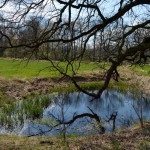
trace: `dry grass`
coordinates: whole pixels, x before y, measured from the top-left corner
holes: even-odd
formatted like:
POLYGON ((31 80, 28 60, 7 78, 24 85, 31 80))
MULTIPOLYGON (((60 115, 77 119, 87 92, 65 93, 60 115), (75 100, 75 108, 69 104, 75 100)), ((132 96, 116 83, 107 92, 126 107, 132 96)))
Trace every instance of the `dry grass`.
MULTIPOLYGON (((5 79, 0 78, 0 91, 4 93, 3 94, 14 99, 22 99, 22 98, 32 94, 34 93, 37 94, 43 94, 51 92, 53 92, 52 88, 63 87, 68 87, 70 88, 74 86, 69 87, 70 83, 66 78, 61 78, 63 79, 59 80, 57 78, 53 78, 41 77, 40 78, 28 79, 5 79)), ((135 71, 126 66, 122 66, 119 70, 121 81, 128 84, 135 84, 139 86, 139 88, 149 94, 150 94, 150 76, 146 76, 139 74, 135 71)), ((85 83, 90 82, 95 82, 99 83, 105 79, 103 78, 104 72, 96 71, 96 70, 93 72, 88 72, 88 70, 85 74, 84 72, 77 74, 75 78, 79 82, 85 83)), ((95 87, 97 87, 96 85, 95 83, 95 87)))
POLYGON ((124 66, 123 68, 122 66, 120 73, 121 79, 128 83, 135 84, 137 85, 140 90, 145 92, 145 93, 150 95, 150 76, 146 76, 143 74, 139 74, 137 71, 129 69, 129 67, 124 66))

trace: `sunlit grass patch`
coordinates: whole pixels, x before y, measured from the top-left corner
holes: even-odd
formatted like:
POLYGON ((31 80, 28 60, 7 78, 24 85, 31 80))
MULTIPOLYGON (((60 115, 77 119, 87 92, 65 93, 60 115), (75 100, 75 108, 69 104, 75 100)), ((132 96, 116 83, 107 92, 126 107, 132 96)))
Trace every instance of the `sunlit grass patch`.
POLYGON ((141 75, 150 76, 150 65, 148 64, 144 65, 140 65, 142 66, 138 65, 134 65, 131 67, 130 68, 137 72, 137 73, 141 75))
MULTIPOLYGON (((34 60, 30 60, 29 62, 20 60, 4 59, 0 59, 0 77, 7 78, 26 78, 45 77, 60 77, 61 75, 57 70, 53 68, 51 63, 48 61, 41 61, 43 60, 38 61, 34 60)), ((66 62, 54 62, 55 65, 63 71, 65 72, 67 68, 67 73, 70 74, 72 74, 72 70, 73 71, 80 73, 92 72, 101 70, 108 67, 110 65, 106 63, 82 62, 80 63, 78 62, 74 62, 73 65, 73 69, 71 65, 71 63, 68 67, 66 62)))

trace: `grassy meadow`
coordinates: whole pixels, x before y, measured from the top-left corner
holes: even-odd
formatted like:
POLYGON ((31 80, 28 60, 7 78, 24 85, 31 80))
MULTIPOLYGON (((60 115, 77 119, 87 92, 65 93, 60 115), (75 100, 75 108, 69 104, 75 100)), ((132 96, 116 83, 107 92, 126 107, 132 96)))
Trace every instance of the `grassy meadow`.
MULTIPOLYGON (((28 62, 27 61, 8 59, 0 59, 0 77, 7 78, 27 78, 44 77, 58 77, 60 76, 59 72, 53 69, 50 62, 46 61, 34 61, 32 60, 28 62)), ((83 63, 82 61, 80 69, 77 71, 80 73, 86 73, 100 70, 101 66, 102 68, 104 64, 93 63, 85 62, 83 63)), ((56 62, 54 63, 65 69, 66 65, 66 63, 64 62, 56 62)), ((75 69, 77 70, 78 66, 78 64, 80 63, 76 62, 73 64, 75 69)), ((71 73, 71 66, 69 70, 68 68, 68 73, 71 73)), ((106 66, 108 66, 107 64, 106 66)))
MULTIPOLYGON (((46 77, 55 78, 60 77, 60 73, 58 71, 54 70, 50 62, 46 61, 41 61, 43 60, 38 61, 30 60, 29 62, 27 61, 11 59, 0 59, 0 77, 3 78, 8 78, 12 79, 17 78, 23 78, 30 79, 38 77, 46 77)), ((86 62, 82 62, 78 71, 78 73, 84 74, 97 72, 102 71, 102 68, 108 68, 108 63, 102 63, 86 62)), ((146 76, 150 76, 150 65, 139 66, 135 65, 137 66, 132 66, 127 68, 135 70, 138 73, 146 76)), ((67 63, 63 62, 55 62, 55 64, 64 69, 66 68, 67 63)), ((76 61, 73 65, 75 70, 76 71, 78 67, 79 63, 77 62, 76 61)), ((68 73, 70 74, 71 72, 71 68, 69 65, 68 73)), ((121 70, 121 66, 120 69, 118 70, 121 70)))

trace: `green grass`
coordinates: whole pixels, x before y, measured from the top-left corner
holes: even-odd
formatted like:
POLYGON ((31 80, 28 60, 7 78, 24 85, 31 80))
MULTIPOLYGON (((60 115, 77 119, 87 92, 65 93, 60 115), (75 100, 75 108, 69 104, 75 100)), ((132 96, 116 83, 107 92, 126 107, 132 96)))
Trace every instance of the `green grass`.
POLYGON ((2 92, 0 90, 0 109, 3 105, 7 104, 11 104, 13 102, 12 98, 11 98, 7 96, 2 92))
MULTIPOLYGON (((73 92, 78 91, 76 87, 72 84, 67 85, 69 86, 57 86, 49 88, 49 91, 54 92, 73 92)), ((95 89, 100 87, 101 85, 102 87, 102 82, 88 82, 84 83, 80 83, 78 84, 82 87, 81 88, 88 90, 95 90, 95 89)))
MULTIPOLYGON (((20 60, 6 59, 2 59, 1 57, 0 62, 0 77, 4 78, 8 78, 12 79, 17 78, 23 78, 30 79, 38 77, 42 78, 43 77, 57 78, 61 77, 60 73, 53 68, 50 62, 46 61, 38 61, 30 60, 29 62, 20 60)), ((78 73, 83 74, 81 73, 85 74, 91 72, 95 72, 102 71, 102 67, 108 68, 109 65, 105 63, 100 63, 86 62, 82 62, 78 71, 78 73)), ((133 69, 138 73, 142 75, 149 76, 150 76, 150 65, 145 65, 141 67, 142 66, 135 65, 137 66, 132 66, 131 69, 133 69)), ((57 63, 59 62, 56 62, 54 63, 60 65, 58 66, 65 70, 67 63, 63 62, 57 63)), ((73 66, 76 71, 78 67, 78 62, 75 62, 73 66)), ((68 73, 71 74, 71 68, 69 65, 68 73)))
POLYGON ((0 105, 0 125, 5 126, 7 126, 13 128, 19 123, 22 124, 24 123, 24 118, 33 120, 39 118, 43 113, 44 109, 45 109, 49 106, 52 101, 50 96, 34 96, 36 97, 20 101, 14 102, 12 101, 11 103, 7 104, 0 105), (13 114, 13 118, 12 116, 13 114))
MULTIPOLYGON (((61 76, 58 71, 54 70, 52 67, 50 62, 46 61, 34 61, 32 60, 28 62, 26 61, 17 60, 7 59, 0 59, 0 77, 7 78, 27 78, 44 77, 59 77, 61 76)), ((85 73, 91 71, 96 71, 100 70, 100 66, 101 68, 103 64, 89 63, 83 62, 82 61, 81 66, 78 72, 81 73, 85 73)), ((65 69, 66 65, 66 63, 65 62, 61 62, 60 64, 59 62, 59 66, 65 69)), ((74 62, 74 68, 77 69, 78 63, 77 61, 75 64, 74 62)), ((68 72, 69 74, 71 73, 71 69, 70 68, 68 72)), ((57 63, 56 61, 55 64, 57 63)))
POLYGON ((141 65, 143 66, 136 65, 134 65, 130 68, 134 70, 138 73, 138 74, 146 76, 150 76, 150 66, 148 63, 147 65, 141 65))
POLYGON ((30 78, 39 77, 37 76, 43 77, 54 76, 55 74, 54 72, 50 72, 49 69, 45 69, 44 71, 40 71, 43 69, 49 66, 48 62, 42 61, 41 62, 35 61, 31 61, 28 63, 24 61, 18 60, 1 59, 0 62, 0 69, 1 67, 0 73, 0 77, 9 78, 30 78))
MULTIPOLYGON (((52 92, 73 92, 78 91, 76 87, 72 84, 67 85, 69 86, 57 86, 49 88, 49 91, 52 92)), ((108 89, 109 88, 116 88, 121 91, 123 92, 128 90, 129 86, 131 88, 135 88, 135 85, 129 85, 128 83, 122 82, 110 82, 108 89)), ((84 83, 78 83, 80 86, 82 88, 90 91, 90 90, 92 91, 100 88, 103 84, 102 82, 88 82, 84 83)))

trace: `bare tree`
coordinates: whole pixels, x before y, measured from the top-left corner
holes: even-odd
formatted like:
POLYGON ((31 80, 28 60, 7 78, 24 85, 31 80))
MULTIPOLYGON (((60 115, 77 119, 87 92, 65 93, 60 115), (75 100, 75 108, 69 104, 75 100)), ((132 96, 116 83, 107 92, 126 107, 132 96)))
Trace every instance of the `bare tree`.
MULTIPOLYGON (((66 68, 62 69, 58 63, 54 63, 50 56, 44 53, 41 56, 42 59, 48 60, 52 63, 53 67, 63 75, 68 77, 77 88, 79 90, 95 98, 100 97, 103 91, 107 88, 111 78, 114 73, 115 79, 118 80, 119 73, 118 75, 117 67, 121 65, 124 61, 135 62, 138 58, 138 63, 144 61, 145 62, 149 56, 146 52, 150 50, 150 38, 148 33, 150 26, 150 22, 149 18, 150 14, 150 0, 117 0, 113 1, 107 0, 59 0, 36 0, 38 1, 33 0, 29 1, 23 0, 1 0, 1 4, 0 7, 2 15, 0 22, 1 25, 3 22, 12 23, 5 27, 13 30, 14 36, 13 41, 7 33, 8 32, 4 33, 1 29, 0 35, 4 37, 7 41, 8 45, 2 46, 0 47, 7 48, 15 48, 22 47, 26 49, 32 50, 32 52, 38 51, 44 44, 49 43, 58 43, 54 45, 58 47, 57 52, 62 51, 59 49, 61 44, 68 46, 68 49, 63 52, 63 61, 67 62, 66 68), (104 51, 103 55, 107 56, 107 59, 111 64, 110 68, 107 71, 104 83, 102 87, 100 87, 97 93, 92 93, 87 91, 79 86, 74 77, 76 71, 73 66, 73 62, 77 60, 79 61, 79 66, 86 53, 88 49, 88 46, 91 47, 91 42, 95 35, 99 35, 100 39, 103 33, 103 37, 104 35, 102 42, 100 41, 99 51, 104 51), (20 39, 17 37, 17 33, 26 27, 29 19, 32 14, 38 18, 40 17, 42 22, 46 19, 47 25, 38 33, 36 30, 36 38, 33 40, 26 38, 25 41, 19 42, 20 39), (68 75, 68 69, 70 65, 72 69, 72 75, 68 75), (77 52, 74 50, 79 40, 80 44, 77 52), (138 32, 140 31, 144 32, 144 36, 139 36, 138 32), (71 55, 74 51, 76 55, 71 55), (142 56, 145 59, 141 59, 142 56), (136 39, 139 37, 139 40, 136 39), (8 10, 8 6, 10 9, 8 10)), ((51 53, 50 49, 47 53, 51 53)))

